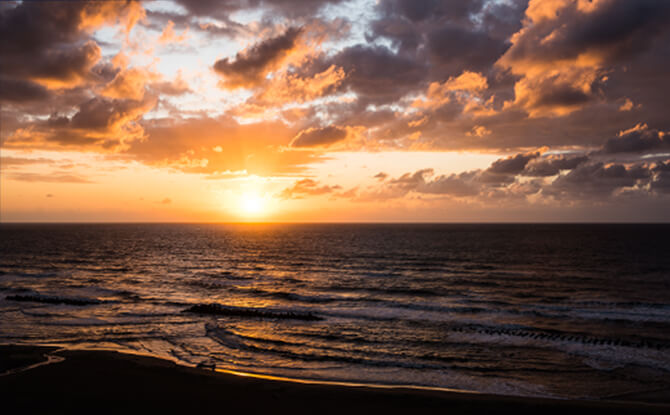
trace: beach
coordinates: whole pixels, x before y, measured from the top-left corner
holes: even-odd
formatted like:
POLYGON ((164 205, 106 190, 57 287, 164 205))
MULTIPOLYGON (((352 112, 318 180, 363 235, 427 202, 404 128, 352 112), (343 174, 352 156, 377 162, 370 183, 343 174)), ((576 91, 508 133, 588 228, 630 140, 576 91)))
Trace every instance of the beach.
POLYGON ((166 360, 109 351, 60 350, 53 348, 18 346, 1 346, 0 351, 0 367, 5 374, 9 369, 15 372, 0 376, 0 396, 4 413, 197 413, 203 411, 258 413, 382 413, 392 412, 472 414, 497 413, 534 414, 540 411, 544 414, 612 413, 649 414, 669 413, 670 405, 628 402, 559 400, 498 396, 494 395, 399 388, 383 388, 301 383, 235 375, 211 370, 185 367, 166 360), (20 369, 45 360, 45 353, 64 358, 59 361, 25 370, 20 369))

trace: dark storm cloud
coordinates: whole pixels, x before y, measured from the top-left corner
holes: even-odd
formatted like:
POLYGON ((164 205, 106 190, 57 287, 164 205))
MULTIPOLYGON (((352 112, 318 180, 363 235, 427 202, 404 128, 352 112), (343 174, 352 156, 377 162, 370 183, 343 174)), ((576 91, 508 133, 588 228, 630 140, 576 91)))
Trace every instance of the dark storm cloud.
POLYGON ((344 49, 332 58, 331 63, 343 68, 347 76, 342 84, 342 88, 347 88, 357 93, 360 97, 373 102, 389 102, 394 101, 407 93, 420 87, 425 79, 427 67, 423 64, 415 60, 397 55, 385 47, 374 47, 358 45, 344 49))
POLYGON ((580 54, 593 53, 604 58, 609 62, 619 61, 645 50, 660 33, 668 30, 667 20, 670 15, 670 2, 663 0, 615 0, 599 3, 593 10, 585 13, 579 9, 576 1, 569 6, 561 9, 554 19, 537 19, 532 26, 528 26, 509 51, 506 56, 512 61, 551 61, 577 58, 580 54))
POLYGON ((645 125, 639 125, 631 129, 620 133, 617 137, 607 140, 602 149, 602 153, 640 153, 661 150, 670 150, 670 138, 667 133, 654 129, 650 129, 645 125))
MULTIPOLYGON (((639 1, 614 0, 595 2, 533 2, 526 11, 525 27, 511 39, 513 44, 498 61, 498 66, 522 77, 516 84, 516 105, 525 109, 532 117, 561 116, 610 100, 632 99, 635 103, 647 101, 658 94, 658 82, 667 83, 667 71, 663 70, 670 62, 667 44, 670 28, 666 23, 670 15, 670 3, 663 0, 643 0, 639 1)), ((645 110, 650 116, 655 117, 659 107, 655 105, 645 110)), ((613 107, 609 117, 613 118, 617 108, 613 107)))
POLYGON ((440 195, 458 198, 476 198, 472 200, 484 201, 490 198, 524 198, 531 195, 540 195, 544 198, 562 200, 605 199, 626 193, 626 189, 635 189, 637 196, 642 198, 651 197, 653 193, 667 193, 670 188, 670 174, 668 165, 661 163, 657 166, 646 164, 623 165, 614 163, 588 162, 579 165, 567 173, 549 182, 540 180, 520 181, 513 175, 498 176, 498 181, 490 181, 488 170, 475 170, 458 174, 442 175, 429 180, 431 169, 425 169, 412 173, 407 173, 399 178, 380 184, 381 188, 372 193, 378 198, 393 197, 402 197, 409 193, 440 195), (649 190, 645 190, 645 185, 649 185, 649 190))
POLYGON ((464 28, 460 26, 444 26, 428 33, 428 47, 431 58, 435 66, 446 72, 445 74, 453 76, 465 70, 487 71, 491 66, 502 54, 508 48, 505 40, 491 37, 488 33, 475 30, 471 28, 464 28))
POLYGON ((399 198, 411 194, 425 194, 446 196, 452 198, 461 198, 484 203, 493 199, 526 200, 530 196, 547 201, 575 201, 579 200, 600 201, 627 198, 651 200, 655 197, 662 197, 670 193, 670 156, 666 154, 664 159, 649 162, 639 160, 625 163, 601 159, 605 154, 602 148, 587 154, 542 154, 546 149, 516 154, 496 160, 487 168, 446 175, 435 176, 432 167, 406 173, 397 178, 379 181, 364 197, 375 199, 399 198))
POLYGON ((74 128, 88 129, 90 130, 105 129, 116 119, 124 117, 128 111, 132 110, 137 104, 129 101, 115 100, 109 100, 102 98, 95 98, 86 102, 81 105, 78 112, 69 120, 64 117, 50 119, 51 125, 55 127, 63 126, 69 124, 74 128))
POLYGON ((670 194, 670 160, 658 163, 653 170, 655 176, 650 186, 652 190, 658 193, 665 194, 670 194))
POLYGON ((272 70, 287 54, 296 44, 297 39, 302 32, 302 28, 290 28, 285 32, 277 37, 270 38, 256 44, 247 50, 237 53, 234 59, 225 58, 215 62, 214 66, 214 70, 225 78, 226 85, 230 87, 245 87, 254 86, 262 82, 266 74, 272 70))
POLYGON ((565 170, 571 170, 583 163, 589 160, 588 156, 582 155, 575 156, 559 155, 548 155, 550 156, 539 157, 535 158, 527 163, 524 169, 521 173, 523 176, 538 177, 546 177, 555 175, 565 170))
POLYGON ((0 50, 4 57, 21 55, 26 56, 46 50, 58 45, 72 43, 80 39, 81 33, 79 27, 81 20, 81 13, 85 6, 84 2, 69 2, 55 7, 47 2, 24 2, 12 7, 5 7, 0 10, 0 36, 6 40, 13 40, 0 43, 0 50))
POLYGON ((472 15, 479 12, 485 2, 482 0, 463 1, 459 0, 426 0, 422 1, 408 0, 384 0, 379 3, 379 9, 386 15, 399 15, 412 21, 416 22, 431 18, 443 16, 453 20, 460 20, 467 19, 472 15))
POLYGON ((292 141, 291 146, 296 147, 303 147, 326 146, 333 144, 339 141, 344 140, 347 136, 347 130, 336 126, 326 126, 328 127, 316 128, 311 128, 301 131, 292 141))
POLYGON ((519 154, 502 159, 496 160, 488 169, 489 173, 502 174, 517 174, 524 170, 529 161, 540 156, 540 152, 533 152, 531 153, 519 154))
POLYGON ((558 80, 559 76, 544 78, 542 81, 533 85, 536 92, 528 104, 535 108, 552 107, 572 107, 582 105, 595 98, 590 94, 585 92, 584 90, 569 83, 558 80))
POLYGON ((52 50, 46 51, 40 55, 34 55, 29 58, 23 57, 19 60, 12 60, 0 65, 0 69, 5 74, 12 76, 28 76, 34 78, 50 80, 51 79, 65 82, 69 82, 95 75, 90 70, 101 57, 101 51, 98 45, 94 41, 90 41, 80 46, 73 46, 67 49, 61 50, 52 50))
POLYGON ((17 103, 41 100, 48 98, 50 94, 46 88, 36 83, 29 81, 18 79, 0 79, 0 101, 9 101, 17 103))
POLYGON ((613 163, 592 162, 580 165, 565 175, 558 177, 544 192, 557 197, 575 198, 579 197, 594 198, 611 195, 615 190, 627 187, 632 187, 641 182, 651 178, 651 170, 648 165, 640 164, 629 166, 613 163))
POLYGON ((391 40, 394 46, 398 48, 401 54, 416 56, 423 60, 430 62, 432 79, 442 80, 459 74, 465 70, 470 70, 486 72, 509 46, 508 37, 521 27, 521 17, 525 8, 525 0, 500 4, 483 0, 469 1, 432 1, 386 0, 380 2, 378 7, 379 18, 372 22, 372 33, 376 36, 381 36, 391 40))
POLYGON ((482 184, 479 180, 480 170, 476 170, 457 174, 443 175, 431 178, 434 174, 433 168, 427 168, 411 173, 406 173, 397 178, 392 179, 385 182, 381 181, 377 188, 364 197, 376 199, 382 199, 403 197, 410 193, 440 195, 454 197, 473 197, 479 194, 482 184))
POLYGON ((138 123, 139 119, 156 104, 156 97, 146 95, 143 100, 111 99, 96 97, 88 100, 75 107, 74 115, 70 116, 54 113, 46 120, 36 121, 31 122, 28 135, 22 134, 6 138, 3 145, 12 148, 43 148, 66 147, 82 149, 94 147, 101 151, 109 151, 126 142, 141 138, 144 132, 138 123))
POLYGON ((137 13, 138 5, 131 2, 122 2, 68 2, 56 4, 49 2, 24 2, 0 9, 0 38, 5 39, 0 44, 0 72, 5 78, 26 79, 36 78, 71 83, 83 78, 96 77, 90 70, 101 57, 100 48, 90 37, 85 28, 113 19, 117 21, 122 14, 137 13))

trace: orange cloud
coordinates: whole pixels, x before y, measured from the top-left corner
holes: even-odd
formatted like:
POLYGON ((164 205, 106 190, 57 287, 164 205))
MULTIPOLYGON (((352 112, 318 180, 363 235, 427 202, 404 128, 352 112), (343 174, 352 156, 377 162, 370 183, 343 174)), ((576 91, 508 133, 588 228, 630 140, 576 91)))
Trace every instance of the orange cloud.
POLYGON ((420 108, 437 108, 444 105, 457 95, 462 99, 468 100, 471 96, 477 96, 488 88, 488 84, 486 78, 482 75, 478 73, 465 71, 457 77, 452 77, 443 83, 435 82, 430 84, 425 94, 425 98, 416 100, 413 105, 420 108))
POLYGON ((580 109, 598 99, 597 87, 607 81, 606 74, 611 66, 624 58, 640 52, 656 35, 663 19, 655 16, 654 8, 633 2, 605 0, 594 1, 586 0, 531 0, 527 9, 523 28, 511 37, 512 45, 498 61, 497 65, 522 78, 515 84, 515 99, 506 103, 505 108, 520 108, 525 110, 531 118, 541 117, 564 116, 580 109))
POLYGON ((292 151, 287 147, 295 133, 293 129, 278 121, 240 124, 230 117, 219 118, 198 118, 183 120, 163 120, 145 123, 145 139, 138 141, 134 141, 124 154, 129 157, 151 165, 172 167, 184 171, 210 174, 214 177, 226 172, 236 172, 245 171, 249 174, 262 175, 278 175, 302 171, 308 163, 318 160, 319 156, 311 151, 292 151))
POLYGON ((261 83, 267 74, 279 68, 290 55, 295 52, 299 36, 303 33, 303 29, 294 27, 288 29, 281 35, 266 39, 252 46, 237 53, 234 59, 224 58, 215 62, 214 70, 224 78, 220 86, 230 89, 254 87, 261 83))
POLYGON ((104 1, 86 2, 85 7, 81 10, 79 28, 88 31, 104 25, 119 24, 123 27, 124 32, 127 36, 132 29, 138 22, 146 17, 146 12, 140 2, 128 0, 126 1, 104 1))
POLYGON ((181 34, 177 35, 174 30, 175 24, 171 19, 167 24, 163 31, 158 39, 158 43, 161 44, 182 43, 187 39, 188 35, 188 28, 184 30, 181 34))
POLYGON ((104 152, 119 151, 134 141, 144 138, 144 130, 139 121, 143 115, 154 107, 157 101, 156 97, 146 95, 142 101, 118 99, 110 99, 98 97, 89 100, 81 104, 75 114, 70 117, 53 114, 48 120, 33 122, 26 127, 18 128, 8 135, 3 144, 4 147, 30 149, 38 148, 43 149, 51 149, 94 150, 104 152))
POLYGON ((300 103, 320 97, 339 85, 343 81, 346 76, 342 68, 331 65, 328 69, 316 74, 312 77, 302 77, 293 73, 286 73, 282 76, 269 82, 267 86, 258 95, 254 97, 253 101, 265 104, 274 105, 279 105, 294 102, 300 103))
POLYGON ((111 82, 106 85, 100 92, 104 97, 119 99, 130 99, 139 101, 143 99, 146 91, 146 86, 148 82, 157 80, 159 77, 158 75, 142 68, 131 68, 129 69, 120 71, 111 82))
POLYGON ((327 185, 321 185, 316 181, 312 179, 302 179, 294 183, 293 186, 284 189, 278 196, 282 199, 300 199, 309 196, 317 196, 331 193, 338 190, 341 190, 341 186, 337 185, 333 186, 327 185))
POLYGON ((474 127, 473 126, 472 130, 466 133, 467 136, 482 137, 489 135, 493 132, 492 131, 485 127, 480 125, 474 127))

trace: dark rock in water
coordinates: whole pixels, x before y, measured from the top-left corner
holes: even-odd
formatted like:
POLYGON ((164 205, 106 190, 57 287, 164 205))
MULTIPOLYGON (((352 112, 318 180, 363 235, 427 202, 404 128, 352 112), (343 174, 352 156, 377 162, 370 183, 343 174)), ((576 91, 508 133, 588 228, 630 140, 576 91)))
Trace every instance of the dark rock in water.
POLYGON ((101 304, 102 302, 95 299, 73 298, 62 297, 54 296, 32 295, 12 295, 6 297, 7 300, 25 302, 35 302, 51 304, 64 304, 68 305, 81 306, 101 304))
POLYGON ((225 306, 213 303, 211 304, 196 304, 182 311, 185 312, 203 314, 242 317, 253 317, 279 319, 288 319, 314 321, 323 320, 322 318, 310 312, 291 311, 241 307, 225 306))

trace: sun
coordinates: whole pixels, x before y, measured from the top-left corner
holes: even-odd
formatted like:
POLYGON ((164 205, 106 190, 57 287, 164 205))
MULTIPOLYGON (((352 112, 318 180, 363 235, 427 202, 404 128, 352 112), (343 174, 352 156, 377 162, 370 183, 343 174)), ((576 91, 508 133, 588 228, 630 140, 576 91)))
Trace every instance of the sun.
POLYGON ((246 215, 253 216, 262 215, 265 211, 265 202, 262 197, 255 193, 246 193, 241 196, 240 202, 240 211, 246 215))

